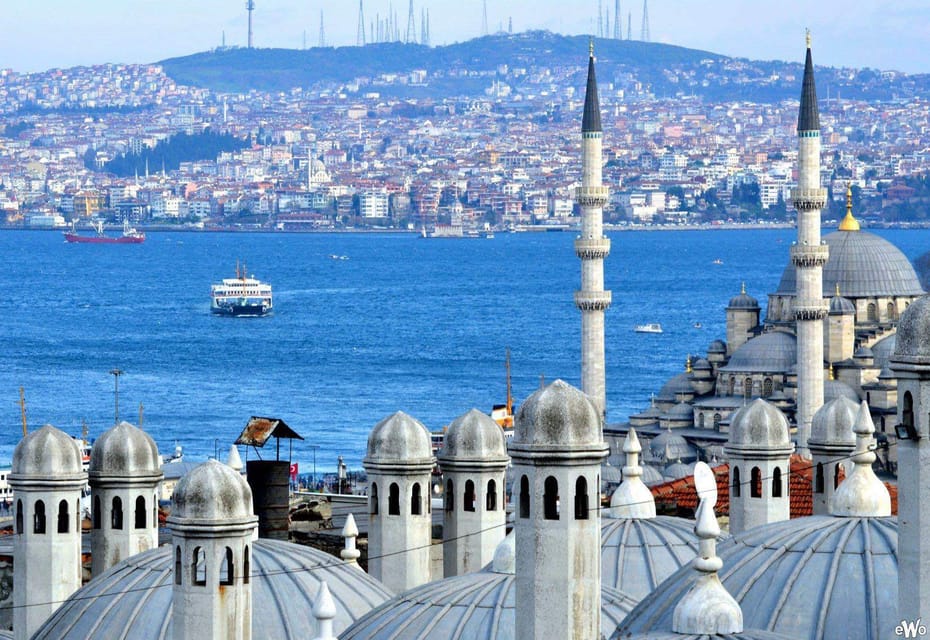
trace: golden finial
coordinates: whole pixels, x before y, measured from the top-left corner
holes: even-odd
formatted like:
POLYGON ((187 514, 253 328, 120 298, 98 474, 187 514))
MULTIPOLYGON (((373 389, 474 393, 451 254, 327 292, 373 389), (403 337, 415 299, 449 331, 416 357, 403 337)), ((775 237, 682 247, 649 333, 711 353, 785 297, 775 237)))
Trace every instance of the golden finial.
POLYGON ((860 231, 860 225, 853 215, 852 210, 852 194, 851 183, 847 182, 846 205, 846 214, 839 226, 839 231, 860 231))
POLYGON ((812 45, 812 41, 811 32, 809 28, 805 30, 806 36, 806 45, 807 49, 810 49, 812 45))
POLYGON ((836 282, 835 285, 835 295, 838 297, 842 296, 841 295, 840 290, 840 286, 839 282, 836 282))
POLYGON ((834 367, 832 363, 831 363, 829 367, 829 380, 835 380, 834 367))
POLYGON ((688 354, 686 361, 686 367, 685 372, 688 373, 692 373, 692 366, 690 354, 688 354))
POLYGON ((594 56, 594 38, 590 36, 589 41, 589 57, 593 58, 594 56))
POLYGON ((745 282, 744 280, 741 284, 741 293, 742 295, 746 295, 746 289, 745 282))

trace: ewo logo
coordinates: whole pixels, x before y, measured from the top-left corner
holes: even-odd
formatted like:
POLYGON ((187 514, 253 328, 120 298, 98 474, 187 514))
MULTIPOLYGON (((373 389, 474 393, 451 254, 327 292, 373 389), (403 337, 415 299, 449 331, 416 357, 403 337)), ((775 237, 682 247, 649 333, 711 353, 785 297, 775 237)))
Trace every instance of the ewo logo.
POLYGON ((895 633, 897 637, 912 638, 926 637, 927 633, 927 626, 923 624, 920 618, 915 621, 902 620, 900 624, 895 627, 895 633))

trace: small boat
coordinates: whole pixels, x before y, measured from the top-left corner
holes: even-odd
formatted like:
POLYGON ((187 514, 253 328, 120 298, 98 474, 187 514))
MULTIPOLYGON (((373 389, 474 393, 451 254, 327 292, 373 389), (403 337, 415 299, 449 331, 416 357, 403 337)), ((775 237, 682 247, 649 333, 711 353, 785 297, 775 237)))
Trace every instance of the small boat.
POLYGON ((65 242, 72 243, 115 244, 138 244, 145 241, 145 233, 137 230, 129 225, 128 221, 124 221, 122 235, 118 236, 109 236, 105 235, 103 222, 99 221, 92 225, 96 235, 90 236, 81 235, 76 232, 73 221, 71 231, 64 232, 65 242))
POLYGON ((272 288, 270 284, 263 283, 252 276, 247 276, 245 266, 240 270, 237 262, 235 278, 222 279, 222 282, 211 286, 211 312, 216 314, 236 317, 249 316, 263 316, 269 314, 273 308, 272 288))
POLYGON ((717 265, 722 265, 723 263, 723 261, 722 260, 718 258, 719 259, 714 259, 712 262, 712 264, 717 265))
POLYGON ((649 323, 647 324, 636 325, 634 328, 634 331, 640 333, 664 333, 660 323, 649 323))
POLYGON ((701 329, 702 327, 702 323, 700 322, 695 322, 694 324, 693 322, 693 327, 697 329, 701 329))

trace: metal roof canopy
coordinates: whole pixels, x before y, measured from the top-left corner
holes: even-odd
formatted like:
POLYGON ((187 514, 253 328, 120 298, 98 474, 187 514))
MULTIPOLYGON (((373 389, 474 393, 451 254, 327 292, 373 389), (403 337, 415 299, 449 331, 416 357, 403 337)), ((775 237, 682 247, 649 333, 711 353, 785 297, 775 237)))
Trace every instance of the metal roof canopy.
POLYGON ((304 439, 286 424, 283 420, 269 417, 252 416, 244 429, 235 442, 236 445, 246 445, 257 449, 263 448, 271 437, 276 438, 276 459, 279 459, 280 449, 280 439, 304 439))

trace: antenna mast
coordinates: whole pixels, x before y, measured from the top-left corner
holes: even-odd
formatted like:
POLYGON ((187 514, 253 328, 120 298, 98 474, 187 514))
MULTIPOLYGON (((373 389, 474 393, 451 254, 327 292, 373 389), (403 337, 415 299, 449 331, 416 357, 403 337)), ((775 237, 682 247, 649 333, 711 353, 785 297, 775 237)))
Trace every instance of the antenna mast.
POLYGON ((325 35, 323 15, 323 10, 320 10, 320 19, 319 42, 319 46, 322 48, 326 46, 326 42, 325 35))
POLYGON ((362 46, 366 45, 365 23, 363 5, 363 0, 359 0, 359 12, 358 16, 357 39, 357 46, 362 46))
POLYGON ((116 367, 108 372, 114 376, 115 382, 115 420, 114 424, 119 424, 119 383, 118 385, 119 378, 124 372, 116 367))
POLYGON ((247 45, 249 49, 253 48, 253 12, 255 8, 254 0, 246 0, 246 7, 248 14, 248 45, 247 45))
POLYGON ((27 420, 26 407, 24 393, 24 388, 20 386, 19 393, 20 398, 19 403, 21 411, 22 427, 23 437, 27 436, 27 420))
POLYGON ((618 40, 622 40, 622 18, 620 0, 615 0, 614 20, 613 39, 618 40))
POLYGON ((597 31, 598 37, 603 37, 604 32, 603 11, 603 5, 602 0, 598 0, 598 18, 597 31))
POLYGON ((413 0, 409 0, 408 18, 405 39, 406 44, 415 44, 417 39, 413 0))
POLYGON ((482 29, 482 36, 487 36, 489 33, 488 25, 487 4, 487 0, 483 0, 483 6, 482 29))
POLYGON ((627 33, 627 40, 632 40, 631 21, 631 12, 628 12, 627 33))
POLYGON ((505 363, 506 375, 507 395, 506 399, 507 415, 512 416, 513 414, 513 401, 511 381, 510 351, 508 346, 506 350, 506 356, 505 363))
POLYGON ((641 36, 641 40, 645 42, 649 42, 650 40, 649 22, 648 13, 648 6, 647 4, 648 0, 644 0, 643 7, 642 32, 641 36))

